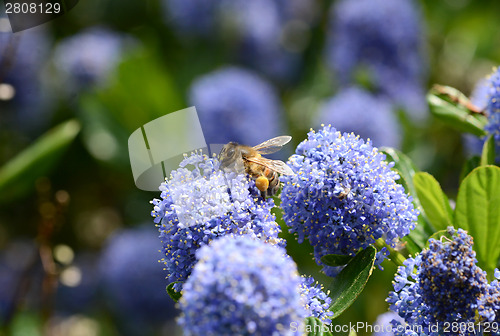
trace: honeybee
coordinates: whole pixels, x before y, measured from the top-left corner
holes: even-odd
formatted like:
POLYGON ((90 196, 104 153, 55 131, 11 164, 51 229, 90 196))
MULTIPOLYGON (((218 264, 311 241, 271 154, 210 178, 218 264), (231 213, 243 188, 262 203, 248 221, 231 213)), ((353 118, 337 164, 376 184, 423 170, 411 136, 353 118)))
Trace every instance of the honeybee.
POLYGON ((288 175, 294 175, 294 171, 282 161, 278 160, 273 160, 262 157, 263 154, 270 154, 278 151, 291 140, 291 136, 280 136, 268 140, 260 144, 253 147, 238 144, 234 142, 230 142, 223 147, 219 155, 221 165, 221 169, 234 171, 238 173, 245 173, 252 177, 255 181, 257 188, 261 191, 261 195, 264 199, 268 196, 275 195, 279 187, 279 174, 288 175))

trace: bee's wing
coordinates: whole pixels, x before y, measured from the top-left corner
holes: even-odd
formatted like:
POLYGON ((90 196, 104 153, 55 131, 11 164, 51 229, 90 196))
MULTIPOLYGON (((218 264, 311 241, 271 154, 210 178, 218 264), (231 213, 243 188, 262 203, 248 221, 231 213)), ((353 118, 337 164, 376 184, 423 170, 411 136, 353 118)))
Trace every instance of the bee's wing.
POLYGON ((284 175, 294 175, 294 173, 290 167, 285 163, 283 161, 277 160, 273 160, 262 157, 249 157, 245 160, 262 165, 272 170, 284 175))
POLYGON ((283 145, 287 144, 291 139, 293 137, 289 136, 280 136, 268 140, 260 144, 253 147, 253 149, 258 151, 261 154, 270 154, 279 151, 283 145))

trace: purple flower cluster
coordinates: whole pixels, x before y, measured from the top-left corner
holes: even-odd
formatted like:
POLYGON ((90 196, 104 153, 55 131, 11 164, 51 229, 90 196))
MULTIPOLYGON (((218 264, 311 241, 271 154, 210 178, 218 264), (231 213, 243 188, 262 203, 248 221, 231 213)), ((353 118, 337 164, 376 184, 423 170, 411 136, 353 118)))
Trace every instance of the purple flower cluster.
MULTIPOLYGON (((341 133, 331 126, 326 126, 317 132, 313 131, 308 133, 308 138, 299 144, 294 155, 287 162, 296 175, 282 177, 284 185, 281 195, 281 206, 284 213, 283 217, 291 232, 298 234, 299 244, 307 238, 314 248, 315 261, 319 264, 322 256, 329 254, 355 255, 361 249, 375 243, 376 239, 383 238, 388 245, 395 246, 398 239, 408 234, 414 228, 418 213, 402 186, 395 182, 400 176, 391 169, 392 165, 384 161, 385 156, 373 147, 370 140, 365 141, 352 133, 341 133)), ((333 276, 335 271, 326 268, 326 272, 333 276)), ((378 258, 379 262, 384 258, 378 258)))
POLYGON ((183 313, 179 321, 186 335, 300 335, 289 330, 292 321, 300 325, 307 314, 300 291, 301 278, 292 259, 286 256, 285 249, 245 236, 225 236, 198 250, 197 255, 198 260, 191 275, 185 283, 180 304, 183 313))
POLYGON ((397 121, 396 114, 391 105, 386 99, 374 96, 362 89, 357 87, 351 87, 340 91, 326 102, 321 109, 319 119, 320 123, 334 125, 336 129, 342 132, 353 132, 365 139, 370 138, 376 146, 380 146, 399 147, 401 140, 401 131, 397 121))
POLYGON ((271 199, 263 200, 253 181, 249 180, 246 176, 227 173, 219 169, 219 160, 195 153, 188 157, 180 164, 181 168, 171 172, 171 177, 161 184, 161 198, 152 200, 154 207, 151 213, 158 227, 163 247, 162 252, 167 274, 168 283, 177 282, 173 288, 179 292, 182 288, 182 284, 188 277, 196 261, 195 253, 202 246, 219 237, 230 234, 240 235, 245 234, 272 244, 284 244, 284 241, 278 238, 280 228, 271 212, 275 202, 271 199), (192 171, 184 167, 189 165, 193 166, 192 171))
POLYGON ((277 94, 272 86, 253 72, 235 67, 226 67, 198 78, 192 85, 189 94, 189 102, 196 107, 207 144, 223 144, 233 141, 248 145, 255 145, 282 133, 281 106, 277 94))
MULTIPOLYGON (((421 326, 425 335, 437 335, 441 332, 445 322, 460 322, 464 325, 478 323, 477 316, 482 316, 487 321, 494 322, 499 308, 498 281, 488 284, 485 272, 478 267, 472 239, 465 230, 448 227, 448 233, 452 236, 452 240, 440 240, 430 239, 428 248, 415 257, 406 260, 403 267, 399 267, 393 283, 394 291, 390 293, 387 300, 391 305, 391 309, 399 314, 409 326, 421 326), (431 325, 438 325, 440 330, 432 330, 431 325)), ((400 328, 394 335, 403 335, 400 328)), ((471 330, 460 333, 465 335, 471 330)), ((395 326, 401 325, 397 322, 395 326)))
POLYGON ((416 120, 425 117, 426 107, 425 95, 423 89, 423 74, 422 29, 422 20, 415 0, 342 0, 335 3, 332 8, 330 28, 326 53, 327 61, 336 72, 343 85, 352 83, 360 72, 364 71, 369 75, 373 88, 390 98, 411 113, 416 120))

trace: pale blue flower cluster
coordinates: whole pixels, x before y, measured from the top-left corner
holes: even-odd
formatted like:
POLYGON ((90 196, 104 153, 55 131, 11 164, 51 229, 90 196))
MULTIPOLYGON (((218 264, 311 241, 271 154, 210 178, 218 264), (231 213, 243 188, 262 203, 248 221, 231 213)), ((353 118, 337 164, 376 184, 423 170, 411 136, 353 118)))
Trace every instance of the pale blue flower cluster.
POLYGON ((337 130, 341 132, 353 132, 365 139, 370 138, 376 146, 400 147, 401 139, 401 132, 394 109, 388 100, 381 97, 377 97, 362 89, 357 87, 351 87, 339 91, 336 95, 325 102, 320 111, 319 123, 330 124, 334 125, 337 130))
MULTIPOLYGON (((402 186, 395 182, 400 176, 391 169, 392 165, 385 162, 385 156, 373 147, 370 140, 365 141, 352 133, 341 133, 331 126, 325 126, 317 132, 313 131, 308 133, 308 138, 298 145, 295 154, 289 159, 288 164, 296 174, 282 177, 284 185, 281 195, 281 206, 284 213, 283 217, 291 232, 298 234, 299 244, 307 238, 314 248, 315 261, 319 264, 322 256, 330 254, 355 255, 359 250, 375 243, 376 239, 383 238, 388 245, 395 246, 398 239, 408 234, 414 228, 418 213, 402 186)), ((335 270, 325 269, 328 275, 334 275, 335 270)), ((385 255, 385 250, 378 253, 385 255)))
POLYGON ((333 312, 328 310, 332 301, 328 294, 329 293, 324 292, 324 289, 322 285, 315 281, 313 277, 302 277, 302 282, 300 286, 300 291, 302 296, 305 303, 306 310, 308 311, 308 316, 312 316, 316 317, 326 324, 330 324, 331 322, 330 318, 333 314, 333 312))
POLYGON ((411 113, 415 119, 425 118, 427 110, 423 85, 424 74, 422 18, 417 7, 417 2, 413 0, 342 0, 334 3, 332 7, 330 29, 328 33, 328 39, 326 53, 327 60, 338 76, 343 85, 352 83, 363 70, 370 77, 372 88, 388 97, 411 113))
POLYGON ((189 91, 189 102, 196 107, 207 144, 224 144, 232 141, 247 145, 255 145, 282 133, 282 109, 276 92, 272 86, 255 73, 238 67, 226 67, 198 78, 193 83, 189 91))
POLYGON ((215 335, 219 336, 230 335, 300 335, 290 330, 292 321, 300 325, 307 314, 300 292, 301 278, 292 259, 286 256, 285 249, 245 236, 226 236, 216 240, 198 250, 197 255, 198 260, 191 275, 185 283, 180 304, 183 313, 179 321, 184 330, 185 335, 215 335))
POLYGON ((188 277, 196 260, 195 253, 202 246, 219 237, 230 234, 245 234, 272 244, 285 244, 278 236, 280 228, 271 212, 274 202, 271 198, 263 200, 253 181, 244 176, 225 172, 219 168, 219 161, 215 158, 209 158, 204 155, 194 153, 183 161, 180 168, 171 172, 171 177, 160 185, 161 199, 154 199, 152 215, 158 227, 163 247, 162 252, 169 283, 176 282, 174 289, 180 291, 183 283, 188 277))
MULTIPOLYGON (((460 322, 464 327, 468 323, 477 324, 479 315, 489 322, 498 321, 496 314, 500 305, 497 280, 488 285, 486 273, 477 266, 476 254, 473 250, 473 241, 466 231, 449 227, 448 232, 452 237, 452 241, 445 238, 441 240, 430 239, 428 249, 424 250, 414 258, 409 258, 404 262, 404 266, 399 268, 393 283, 394 291, 390 293, 387 300, 391 305, 391 309, 399 314, 409 326, 421 326, 425 335, 439 335, 443 331, 444 323, 460 322), (436 331, 430 326, 438 326, 436 331)), ((400 331, 394 335, 403 335, 400 331)), ((395 323, 395 328, 400 323, 395 323)))

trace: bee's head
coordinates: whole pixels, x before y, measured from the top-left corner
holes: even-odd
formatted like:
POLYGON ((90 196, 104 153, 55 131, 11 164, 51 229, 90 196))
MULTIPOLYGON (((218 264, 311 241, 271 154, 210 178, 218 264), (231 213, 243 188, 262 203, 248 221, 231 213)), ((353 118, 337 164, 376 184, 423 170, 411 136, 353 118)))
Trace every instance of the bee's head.
POLYGON ((239 151, 238 150, 238 144, 234 142, 229 142, 228 144, 224 145, 219 155, 219 159, 220 161, 222 166, 224 166, 231 162, 235 160, 239 151))

